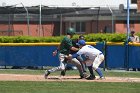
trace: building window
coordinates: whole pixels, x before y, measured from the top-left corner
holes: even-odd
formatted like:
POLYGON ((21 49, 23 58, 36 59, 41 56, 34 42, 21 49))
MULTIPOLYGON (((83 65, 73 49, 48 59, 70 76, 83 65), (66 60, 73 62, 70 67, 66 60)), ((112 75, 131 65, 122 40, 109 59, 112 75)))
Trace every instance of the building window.
POLYGON ((137 0, 131 0, 132 5, 133 4, 137 4, 137 0))
POLYGON ((86 23, 84 22, 71 22, 69 26, 75 28, 77 33, 84 33, 85 31, 85 29, 86 25, 85 27, 86 23))

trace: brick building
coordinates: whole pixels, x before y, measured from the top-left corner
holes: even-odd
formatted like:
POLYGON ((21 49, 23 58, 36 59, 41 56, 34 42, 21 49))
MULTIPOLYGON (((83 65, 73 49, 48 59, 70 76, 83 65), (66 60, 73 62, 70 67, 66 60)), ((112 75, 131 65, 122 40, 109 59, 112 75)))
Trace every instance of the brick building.
POLYGON ((137 0, 138 11, 136 12, 140 13, 140 0, 137 0))
MULTIPOLYGON (((55 6, 52 7, 40 5, 36 6, 24 6, 23 4, 19 4, 23 6, 14 7, 17 5, 7 5, 3 2, 1 7, 0 8, 0 34, 1 36, 5 35, 14 36, 21 35, 42 36, 57 36, 66 34, 65 30, 69 27, 74 27, 76 30, 78 35, 79 34, 98 33, 104 31, 106 31, 106 33, 126 33, 127 25, 127 11, 126 4, 127 3, 122 0, 118 0, 119 3, 115 5, 113 4, 113 0, 109 0, 110 3, 107 4, 105 3, 100 4, 102 0, 98 0, 97 4, 101 5, 97 6, 93 5, 92 6, 88 5, 86 6, 79 3, 80 7, 78 7, 78 3, 72 2, 70 3, 71 5, 57 7, 55 6)), ((130 30, 135 30, 136 32, 140 32, 140 0, 130 0, 130 30)), ((115 3, 116 0, 114 0, 115 3)), ((26 1, 28 0, 23 0, 26 1)), ((84 0, 83 1, 85 4, 84 0)))

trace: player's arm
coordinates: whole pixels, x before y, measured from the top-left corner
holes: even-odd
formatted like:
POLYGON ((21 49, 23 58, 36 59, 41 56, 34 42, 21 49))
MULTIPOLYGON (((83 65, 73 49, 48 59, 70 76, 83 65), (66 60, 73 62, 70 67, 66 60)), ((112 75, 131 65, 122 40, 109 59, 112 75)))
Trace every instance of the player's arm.
POLYGON ((76 57, 80 56, 76 53, 68 56, 65 56, 66 59, 78 58, 76 57))
POLYGON ((70 50, 74 51, 78 51, 80 49, 78 48, 77 48, 73 46, 69 48, 71 49, 70 50))

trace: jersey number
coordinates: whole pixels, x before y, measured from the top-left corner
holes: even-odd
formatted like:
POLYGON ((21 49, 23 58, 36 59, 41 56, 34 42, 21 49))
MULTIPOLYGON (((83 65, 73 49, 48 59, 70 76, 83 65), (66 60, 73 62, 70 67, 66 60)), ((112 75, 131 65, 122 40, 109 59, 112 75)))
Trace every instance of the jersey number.
POLYGON ((89 48, 94 49, 94 47, 92 46, 88 46, 89 48))

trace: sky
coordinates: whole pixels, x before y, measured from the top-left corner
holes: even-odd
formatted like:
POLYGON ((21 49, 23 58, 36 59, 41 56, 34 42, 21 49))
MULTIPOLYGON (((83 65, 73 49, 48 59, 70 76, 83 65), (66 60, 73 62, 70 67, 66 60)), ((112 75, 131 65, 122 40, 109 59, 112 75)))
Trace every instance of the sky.
POLYGON ((16 5, 16 7, 21 7, 23 3, 24 6, 36 6, 41 5, 53 7, 96 7, 109 5, 111 7, 116 6, 114 7, 118 7, 121 3, 122 4, 126 5, 127 1, 128 0, 0 0, 0 6, 7 6, 16 5))

